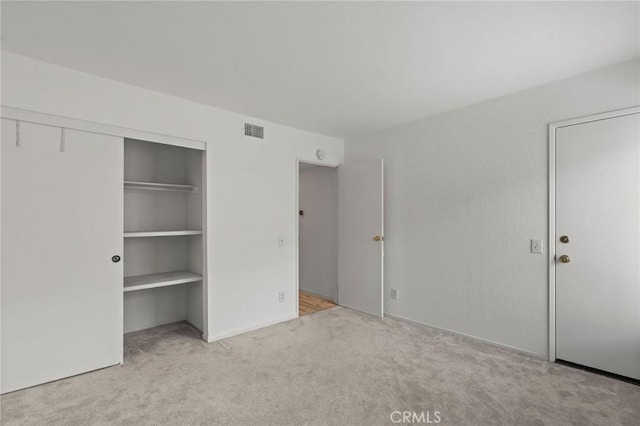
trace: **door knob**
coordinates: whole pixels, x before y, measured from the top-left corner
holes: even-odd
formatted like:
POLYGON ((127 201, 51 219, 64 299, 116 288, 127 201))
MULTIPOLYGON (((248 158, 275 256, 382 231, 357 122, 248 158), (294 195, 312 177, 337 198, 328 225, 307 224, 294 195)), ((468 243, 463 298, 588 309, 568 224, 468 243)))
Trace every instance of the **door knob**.
POLYGON ((569 263, 571 261, 569 256, 567 255, 563 255, 559 257, 560 262, 563 263, 569 263))
POLYGON ((383 238, 381 236, 377 235, 373 237, 373 241, 378 242, 382 241, 383 238))
POLYGON ((564 243, 565 243, 565 244, 570 242, 568 241, 570 241, 568 236, 564 235, 560 237, 560 242, 564 243))

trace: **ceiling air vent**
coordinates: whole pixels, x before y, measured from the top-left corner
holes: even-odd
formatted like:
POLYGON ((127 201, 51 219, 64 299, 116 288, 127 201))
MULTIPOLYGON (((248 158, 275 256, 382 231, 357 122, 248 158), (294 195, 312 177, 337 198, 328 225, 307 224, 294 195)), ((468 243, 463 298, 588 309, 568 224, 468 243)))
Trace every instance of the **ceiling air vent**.
POLYGON ((244 135, 247 136, 256 138, 260 139, 264 139, 264 127, 244 122, 244 135))

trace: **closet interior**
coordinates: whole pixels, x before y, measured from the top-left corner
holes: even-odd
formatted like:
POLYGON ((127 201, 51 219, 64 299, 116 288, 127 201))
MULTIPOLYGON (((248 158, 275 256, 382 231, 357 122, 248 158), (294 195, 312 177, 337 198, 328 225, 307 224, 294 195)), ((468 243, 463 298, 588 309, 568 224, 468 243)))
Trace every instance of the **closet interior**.
POLYGON ((202 332, 204 328, 205 290, 203 283, 206 265, 205 258, 204 169, 204 151, 195 149, 124 138, 124 250, 123 254, 124 270, 124 333, 185 320, 202 332))

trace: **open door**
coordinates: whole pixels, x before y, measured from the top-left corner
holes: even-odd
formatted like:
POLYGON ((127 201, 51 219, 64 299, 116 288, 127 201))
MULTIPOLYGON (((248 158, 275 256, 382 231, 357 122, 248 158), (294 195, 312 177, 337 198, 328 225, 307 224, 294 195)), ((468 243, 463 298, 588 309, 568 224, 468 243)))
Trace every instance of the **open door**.
POLYGON ((384 308, 383 299, 383 250, 383 159, 377 159, 341 165, 339 169, 339 207, 340 211, 339 230, 339 272, 338 301, 339 305, 373 315, 382 317, 384 308))

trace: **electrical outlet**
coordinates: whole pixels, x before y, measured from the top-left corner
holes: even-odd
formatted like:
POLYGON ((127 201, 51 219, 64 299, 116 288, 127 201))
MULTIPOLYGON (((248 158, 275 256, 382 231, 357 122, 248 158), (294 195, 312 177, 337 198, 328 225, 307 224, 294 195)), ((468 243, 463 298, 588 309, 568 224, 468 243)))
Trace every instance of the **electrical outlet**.
POLYGON ((391 288, 393 289, 390 289, 390 298, 393 300, 398 300, 398 291, 399 290, 391 288))
POLYGON ((286 292, 282 291, 278 293, 279 301, 281 303, 285 301, 285 293, 286 292))

